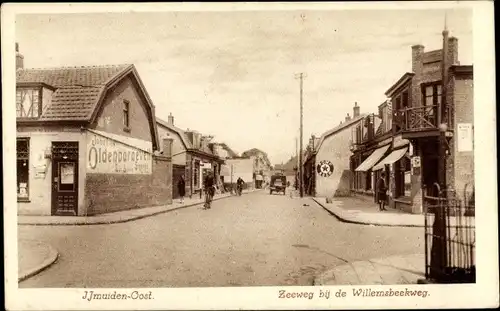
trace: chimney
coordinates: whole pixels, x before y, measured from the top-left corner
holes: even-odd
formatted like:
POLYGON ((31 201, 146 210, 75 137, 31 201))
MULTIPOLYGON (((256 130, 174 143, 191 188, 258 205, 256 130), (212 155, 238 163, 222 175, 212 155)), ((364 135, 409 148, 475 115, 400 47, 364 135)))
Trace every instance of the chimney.
POLYGON ((454 65, 458 65, 460 64, 458 58, 458 39, 455 37, 449 37, 448 42, 448 54, 449 64, 450 66, 454 65))
POLYGON ((168 117, 168 124, 169 124, 173 126, 174 126, 174 118, 171 112, 168 117))
POLYGON ((19 51, 19 45, 16 41, 15 47, 16 51, 16 72, 19 69, 24 69, 24 57, 19 51))
POLYGON ((360 114, 360 108, 357 103, 356 101, 355 104, 353 108, 353 116, 354 118, 359 116, 360 114))
POLYGON ((162 150, 163 152, 163 156, 167 157, 171 157, 172 155, 172 147, 173 139, 171 138, 163 138, 163 142, 162 140, 163 146, 162 150))
POLYGON ((422 68, 422 59, 424 52, 424 46, 422 45, 413 45, 412 48, 412 72, 416 74, 419 74, 422 68))
POLYGON ((350 120, 350 117, 348 112, 345 118, 345 120, 346 122, 350 120))

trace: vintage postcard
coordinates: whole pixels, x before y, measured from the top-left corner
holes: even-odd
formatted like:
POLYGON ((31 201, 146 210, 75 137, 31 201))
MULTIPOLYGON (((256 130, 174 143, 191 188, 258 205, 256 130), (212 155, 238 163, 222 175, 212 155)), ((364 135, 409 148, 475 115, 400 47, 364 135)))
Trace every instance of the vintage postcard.
POLYGON ((493 1, 453 2, 281 3, 129 3, 3 4, 2 9, 2 95, 6 301, 7 310, 292 309, 381 309, 498 307, 498 237, 496 176, 494 42, 493 1))

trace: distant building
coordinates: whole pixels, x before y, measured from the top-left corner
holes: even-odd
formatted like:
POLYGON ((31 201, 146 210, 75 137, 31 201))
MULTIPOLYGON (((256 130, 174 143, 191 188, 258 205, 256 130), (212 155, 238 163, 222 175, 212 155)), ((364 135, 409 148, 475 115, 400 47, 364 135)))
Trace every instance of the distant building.
POLYGON ((242 153, 242 157, 253 157, 255 162, 254 163, 254 167, 253 178, 255 183, 255 187, 261 188, 264 181, 269 181, 271 169, 271 164, 266 153, 263 151, 256 148, 253 148, 242 153))
POLYGON ((220 174, 221 166, 225 160, 218 156, 211 141, 212 137, 204 136, 195 131, 186 131, 175 126, 174 123, 174 117, 170 114, 167 121, 157 118, 158 133, 161 138, 169 138, 173 139, 172 148, 173 176, 173 198, 178 198, 178 191, 177 184, 182 175, 184 176, 186 191, 186 195, 191 196, 194 194, 200 194, 203 187, 203 181, 207 171, 212 169, 216 183, 220 183, 220 174))
POLYGON ((238 178, 242 178, 245 183, 247 187, 253 188, 255 186, 254 179, 254 173, 255 157, 251 156, 249 157, 234 157, 226 160, 221 169, 221 177, 225 186, 228 187, 235 184, 238 178))
POLYGON ((18 61, 16 81, 17 145, 17 185, 18 213, 26 215, 62 215, 85 216, 147 206, 172 203, 170 145, 169 140, 159 140, 155 124, 155 110, 137 71, 133 65, 49 68, 45 69, 23 69, 23 61, 18 61), (164 144, 166 152, 162 157, 154 154, 164 144))

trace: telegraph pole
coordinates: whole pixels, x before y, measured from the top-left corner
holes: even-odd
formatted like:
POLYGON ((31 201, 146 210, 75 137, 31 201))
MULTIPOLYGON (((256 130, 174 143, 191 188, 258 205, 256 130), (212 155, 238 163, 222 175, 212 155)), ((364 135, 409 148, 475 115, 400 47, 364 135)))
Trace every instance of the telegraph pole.
POLYGON ((431 249, 430 272, 430 277, 433 279, 442 280, 444 271, 448 266, 448 253, 447 244, 448 234, 446 226, 447 210, 447 192, 446 169, 447 164, 446 157, 446 152, 447 146, 446 135, 448 118, 447 113, 447 98, 446 94, 447 90, 448 74, 448 31, 446 23, 446 14, 445 17, 445 26, 442 33, 443 37, 442 62, 442 77, 441 102, 438 106, 437 124, 439 129, 439 134, 438 141, 439 145, 438 150, 439 161, 438 172, 438 181, 440 192, 438 195, 439 199, 435 214, 433 226, 433 237, 431 249))
POLYGON ((302 199, 303 195, 303 162, 302 158, 303 152, 302 153, 303 147, 303 79, 307 76, 303 73, 296 74, 296 78, 300 79, 300 131, 299 152, 299 182, 300 196, 302 199))

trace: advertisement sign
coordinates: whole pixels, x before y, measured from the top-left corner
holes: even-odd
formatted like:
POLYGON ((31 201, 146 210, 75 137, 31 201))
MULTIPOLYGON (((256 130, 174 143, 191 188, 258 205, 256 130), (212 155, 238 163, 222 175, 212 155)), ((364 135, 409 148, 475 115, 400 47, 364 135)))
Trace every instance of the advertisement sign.
POLYGON ((416 156, 411 158, 411 166, 416 168, 419 167, 420 167, 420 157, 418 156, 416 156))
POLYGON ((457 148, 459 152, 464 152, 473 151, 473 129, 472 124, 468 123, 460 123, 458 124, 457 125, 457 148))
POLYGON ((87 173, 128 174, 152 174, 152 165, 151 142, 143 141, 139 147, 136 139, 131 139, 127 137, 121 137, 118 135, 107 134, 102 134, 96 131, 89 131, 87 134, 87 173))

